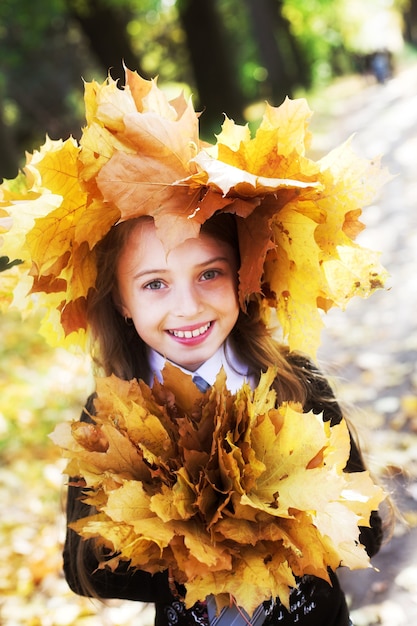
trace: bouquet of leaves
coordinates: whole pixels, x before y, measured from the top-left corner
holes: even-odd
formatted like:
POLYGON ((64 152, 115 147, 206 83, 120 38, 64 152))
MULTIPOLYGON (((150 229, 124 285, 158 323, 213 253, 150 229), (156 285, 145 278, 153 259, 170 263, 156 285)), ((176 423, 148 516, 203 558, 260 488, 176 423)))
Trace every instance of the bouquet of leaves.
POLYGON ((233 601, 250 615, 262 600, 277 597, 288 606, 290 588, 296 586, 296 578, 309 574, 328 580, 328 569, 343 565, 353 568, 369 567, 369 557, 358 541, 359 525, 369 525, 370 514, 384 498, 382 490, 372 482, 368 472, 344 473, 350 450, 349 434, 345 422, 332 427, 313 412, 304 413, 298 404, 286 404, 276 407, 276 395, 271 387, 275 374, 273 367, 263 375, 255 392, 245 384, 234 396, 226 389, 224 372, 220 372, 213 387, 204 394, 198 391, 190 377, 170 364, 163 370, 164 384, 155 381, 152 389, 141 381, 123 381, 114 376, 97 380, 94 423, 78 422, 59 424, 52 437, 70 459, 66 472, 81 479, 86 488, 84 500, 96 508, 98 512, 71 525, 84 538, 93 538, 114 555, 100 565, 116 569, 120 561, 128 561, 131 567, 154 573, 169 569, 177 582, 185 585, 187 607, 213 593, 219 609, 233 601))

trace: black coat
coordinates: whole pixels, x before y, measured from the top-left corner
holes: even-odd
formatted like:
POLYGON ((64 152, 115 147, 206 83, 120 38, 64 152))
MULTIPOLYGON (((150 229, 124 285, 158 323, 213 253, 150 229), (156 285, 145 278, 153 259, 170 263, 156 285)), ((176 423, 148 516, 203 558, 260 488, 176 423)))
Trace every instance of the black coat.
MULTIPOLYGON (((68 528, 64 550, 64 570, 67 582, 74 592, 81 595, 95 595, 101 598, 115 598, 155 603, 156 612, 155 626, 185 626, 194 625, 207 626, 208 621, 205 604, 198 604, 186 611, 184 604, 171 594, 166 571, 153 575, 142 571, 132 571, 122 564, 114 573, 108 569, 96 569, 98 564, 92 549, 85 552, 86 571, 90 573, 88 577, 88 590, 80 579, 77 561, 77 548, 81 539, 74 531, 68 528)), ((300 624, 307 626, 348 626, 350 622, 344 594, 340 587, 336 574, 330 571, 332 586, 322 579, 311 576, 305 576, 290 596, 291 612, 287 611, 279 602, 264 603, 265 613, 264 626, 300 624)), ((315 377, 312 367, 308 366, 305 370, 307 387, 311 389, 304 410, 323 414, 324 421, 330 421, 332 426, 342 421, 342 413, 325 379, 315 377), (314 399, 320 397, 320 402, 314 399)), ((370 557, 376 554, 380 547, 382 539, 382 526, 380 516, 375 512, 371 515, 371 526, 361 528, 360 540, 370 557)), ((79 501, 82 490, 78 487, 70 486, 68 490, 67 511, 67 519, 68 523, 88 514, 88 507, 79 501)), ((353 439, 351 437, 351 454, 345 471, 351 472, 364 470, 364 465, 361 455, 353 439)), ((93 404, 91 397, 87 405, 88 412, 92 414, 93 404)), ((82 420, 88 420, 87 414, 83 412, 82 420)))

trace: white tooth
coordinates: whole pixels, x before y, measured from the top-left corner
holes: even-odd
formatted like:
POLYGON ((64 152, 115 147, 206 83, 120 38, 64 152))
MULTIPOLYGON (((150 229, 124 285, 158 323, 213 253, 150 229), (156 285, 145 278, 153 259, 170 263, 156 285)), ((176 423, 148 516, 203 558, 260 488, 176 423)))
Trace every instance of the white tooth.
POLYGON ((210 326, 211 324, 209 323, 199 328, 192 331, 185 331, 179 330, 169 331, 175 336, 179 338, 189 338, 196 337, 206 332, 210 326))

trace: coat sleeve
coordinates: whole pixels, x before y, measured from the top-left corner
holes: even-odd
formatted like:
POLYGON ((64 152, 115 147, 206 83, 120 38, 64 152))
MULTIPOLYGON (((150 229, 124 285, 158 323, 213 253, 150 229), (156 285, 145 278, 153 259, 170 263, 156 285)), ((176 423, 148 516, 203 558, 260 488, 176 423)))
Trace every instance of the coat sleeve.
MULTIPOLYGON (((294 357, 293 363, 298 369, 302 371, 307 390, 307 399, 304 408, 305 412, 312 411, 317 414, 322 413, 324 421, 330 421, 331 427, 341 422, 344 417, 340 406, 336 400, 333 392, 329 383, 326 379, 319 371, 314 364, 302 357, 294 357)), ((377 511, 372 511, 370 518, 370 527, 360 527, 360 534, 359 539, 370 557, 374 556, 379 550, 381 546, 383 538, 383 526, 381 518, 377 511)), ((350 430, 350 455, 345 470, 347 472, 360 472, 367 469, 362 455, 358 445, 354 439, 350 430)))
MULTIPOLYGON (((63 553, 63 559, 64 575, 69 586, 76 594, 101 598, 115 598, 148 602, 163 601, 170 602, 174 599, 169 590, 166 571, 152 575, 144 571, 129 569, 128 563, 120 565, 114 572, 108 568, 98 569, 98 560, 95 554, 93 540, 84 540, 67 525, 67 529, 63 553)), ((68 524, 89 515, 91 511, 90 507, 81 501, 82 491, 81 487, 69 485, 68 489, 66 511, 68 524)), ((91 415, 93 407, 93 396, 87 402, 86 409, 91 415)), ((81 416, 81 421, 92 421, 85 410, 81 416)))

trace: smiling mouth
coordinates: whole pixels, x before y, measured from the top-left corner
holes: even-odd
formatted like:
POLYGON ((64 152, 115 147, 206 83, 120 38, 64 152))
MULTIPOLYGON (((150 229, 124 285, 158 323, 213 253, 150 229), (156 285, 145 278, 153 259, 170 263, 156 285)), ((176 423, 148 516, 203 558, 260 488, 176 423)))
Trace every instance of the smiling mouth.
POLYGON ((198 337, 206 333, 211 326, 213 322, 210 322, 200 327, 192 330, 169 330, 168 333, 178 338, 183 338, 188 339, 198 337))

